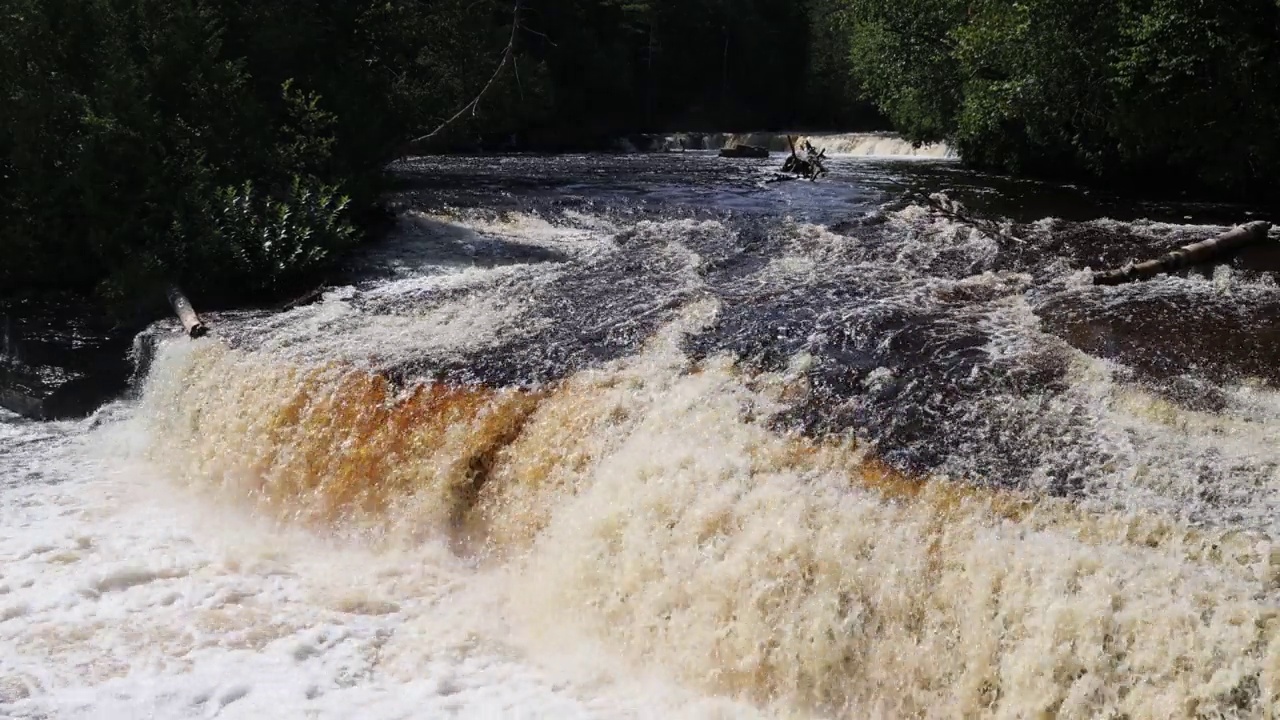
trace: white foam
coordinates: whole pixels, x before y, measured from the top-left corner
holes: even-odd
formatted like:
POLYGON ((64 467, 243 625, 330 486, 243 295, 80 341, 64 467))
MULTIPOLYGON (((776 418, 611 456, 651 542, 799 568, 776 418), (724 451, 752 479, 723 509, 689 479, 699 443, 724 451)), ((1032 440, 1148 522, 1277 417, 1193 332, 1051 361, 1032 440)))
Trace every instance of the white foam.
MULTIPOLYGON (((1050 501, 1002 512, 1003 494, 863 475, 861 449, 820 445, 772 431, 763 419, 805 391, 803 354, 778 375, 748 376, 724 356, 693 363, 680 351, 683 333, 708 325, 722 309, 714 299, 695 303, 636 354, 568 377, 519 420, 517 436, 475 452, 473 418, 492 408, 467 404, 439 431, 424 408, 399 430, 374 407, 344 368, 312 372, 311 363, 464 348, 471 352, 528 320, 520 294, 560 273, 556 262, 456 263, 457 227, 430 230, 441 247, 405 260, 376 288, 336 290, 318 304, 257 321, 261 344, 234 352, 211 339, 161 347, 135 418, 108 411, 94 435, 83 425, 0 424, 10 450, 0 456, 0 714, 36 717, 740 717, 831 713, 857 717, 976 715, 1155 718, 1232 713, 1280 701, 1280 554, 1265 532, 1195 527, 1177 514, 1194 488, 1196 457, 1215 449, 1226 464, 1265 460, 1280 425, 1280 399, 1264 387, 1235 387, 1232 414, 1207 416, 1170 409, 1114 380, 1108 364, 1077 356, 1068 391, 1049 405, 1034 397, 990 397, 988 403, 1027 403, 1017 418, 1082 410, 1117 461, 1093 479, 1086 507, 1050 501), (273 517, 297 520, 325 501, 326 484, 355 479, 402 494, 364 519, 404 535, 329 537, 341 524, 303 530, 255 520, 254 485, 280 479, 273 517), (482 515, 484 556, 457 553, 449 522, 459 508, 482 515), (470 476, 473 461, 493 474, 473 508, 440 476, 470 476), (351 447, 352 426, 362 422, 371 444, 351 447), (421 440, 390 452, 388 437, 421 440)), ((932 263, 945 243, 973 261, 970 278, 909 277, 887 302, 919 305, 928 293, 1026 287, 1026 276, 988 272, 992 237, 904 212, 893 216, 905 238, 879 263, 859 241, 806 225, 764 272, 769 282, 811 282, 828 267, 932 263)), ((964 320, 986 324, 993 358, 1026 357, 1042 341, 1026 299, 1017 293, 964 320)), ((614 250, 599 227, 568 234, 535 218, 465 221, 579 258, 614 250)), ((631 239, 669 251, 692 284, 703 262, 680 236, 725 230, 720 223, 641 223, 631 239)), ((1252 473, 1234 489, 1257 501, 1251 519, 1277 515, 1278 479, 1252 473)), ((871 386, 891 379, 884 368, 866 378, 871 386)))
POLYGON ((790 133, 757 132, 732 134, 718 133, 681 133, 661 138, 657 144, 660 149, 670 151, 686 146, 692 149, 716 149, 741 145, 764 147, 773 152, 790 152, 789 135, 800 149, 806 141, 820 151, 826 150, 827 154, 857 157, 942 159, 956 158, 954 151, 944 142, 915 144, 894 133, 881 132, 857 133, 790 133))
POLYGON ((594 673, 566 673, 511 644, 495 581, 473 570, 440 545, 417 545, 411 554, 332 544, 315 536, 257 523, 233 508, 195 502, 193 496, 172 492, 143 467, 97 458, 104 453, 118 456, 136 440, 109 426, 99 448, 66 447, 63 483, 0 489, 0 716, 78 718, 436 718, 537 718, 748 717, 751 709, 649 681, 609 675, 607 661, 596 660, 594 673))
MULTIPOLYGON (((800 390, 795 372, 744 379, 726 358, 711 358, 693 367, 680 351, 680 335, 714 320, 718 304, 707 300, 658 333, 644 352, 574 376, 522 422, 519 436, 489 456, 489 477, 474 508, 448 483, 451 461, 473 452, 466 437, 443 438, 446 447, 395 456, 404 480, 377 487, 407 496, 366 518, 419 538, 423 528, 449 532, 441 519, 480 509, 494 561, 473 574, 454 570, 456 627, 483 628, 499 617, 507 640, 539 657, 571 648, 603 666, 626 664, 605 679, 649 670, 704 692, 725 693, 779 713, 824 712, 872 718, 998 711, 1021 717, 1057 708, 1069 716, 1169 717, 1192 703, 1209 713, 1280 697, 1280 641, 1268 641, 1280 614, 1271 541, 1265 535, 1188 527, 1137 495, 1098 494, 1118 504, 1086 511, 1044 499, 1030 508, 1000 511, 1001 495, 960 489, 939 478, 914 495, 908 481, 861 479, 861 455, 848 446, 820 447, 772 431, 760 420, 783 406, 782 398, 800 390)), ((222 477, 254 468, 283 492, 272 509, 307 514, 350 487, 365 462, 303 430, 329 423, 328 404, 272 426, 299 445, 291 456, 274 455, 260 442, 271 435, 243 421, 241 402, 268 409, 296 405, 297 387, 264 381, 278 371, 260 358, 211 353, 206 379, 231 377, 260 396, 204 406, 210 392, 185 393, 168 380, 196 372, 192 357, 167 352, 148 392, 157 457, 173 478, 233 499, 241 489, 222 477), (228 363, 243 363, 244 372, 222 372, 228 363)), ((428 541, 389 563, 451 568, 443 548, 428 541)), ((1016 324, 1024 306, 996 305, 990 321, 1016 324)), ((407 601, 403 593, 387 593, 355 605, 377 609, 407 601)), ((336 382, 310 391, 329 398, 344 387, 336 382)), ((384 435, 374 433, 365 447, 381 447, 384 435)), ((1003 352, 1021 352, 997 336, 1003 352)), ((1090 388, 1106 384, 1081 376, 1090 388)))
POLYGON ((807 141, 820 151, 825 149, 829 155, 842 155, 862 157, 947 159, 956 157, 954 151, 945 143, 927 143, 916 145, 896 135, 877 133, 852 133, 848 134, 823 134, 803 136, 801 142, 807 141))
POLYGON ((588 257, 594 252, 609 251, 607 228, 577 229, 556 226, 532 215, 514 214, 500 220, 481 216, 430 216, 411 213, 402 218, 400 233, 367 251, 361 262, 379 279, 366 287, 340 287, 327 290, 319 302, 257 319, 244 325, 254 336, 254 347, 299 361, 374 364, 418 355, 473 352, 514 331, 536 332, 538 320, 528 315, 530 297, 539 287, 555 281, 561 271, 557 258, 588 257), (500 243, 482 251, 477 248, 486 243, 500 243))

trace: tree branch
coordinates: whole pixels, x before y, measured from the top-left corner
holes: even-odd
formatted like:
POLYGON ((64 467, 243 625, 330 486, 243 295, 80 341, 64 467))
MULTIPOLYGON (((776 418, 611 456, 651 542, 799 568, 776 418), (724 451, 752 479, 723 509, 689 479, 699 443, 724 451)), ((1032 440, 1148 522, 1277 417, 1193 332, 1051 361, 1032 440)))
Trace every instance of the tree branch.
POLYGON ((410 147, 431 139, 440 133, 469 111, 474 116, 480 101, 492 86, 508 63, 514 59, 516 38, 520 27, 521 0, 516 0, 513 9, 513 17, 510 37, 501 57, 500 62, 487 82, 473 99, 429 133, 411 140, 407 143, 410 147))
POLYGON ((526 27, 521 29, 525 30, 524 31, 541 37, 550 45, 554 47, 558 47, 557 43, 551 40, 551 38, 546 34, 542 32, 535 30, 531 28, 526 27))

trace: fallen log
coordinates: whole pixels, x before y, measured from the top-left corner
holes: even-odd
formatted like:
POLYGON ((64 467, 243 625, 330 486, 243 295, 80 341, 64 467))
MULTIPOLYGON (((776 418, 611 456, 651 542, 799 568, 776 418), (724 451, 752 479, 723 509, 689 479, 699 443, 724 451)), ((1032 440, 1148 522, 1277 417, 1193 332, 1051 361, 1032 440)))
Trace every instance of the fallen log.
POLYGON ((1171 272, 1194 266, 1230 260, 1239 251, 1250 246, 1266 243, 1271 226, 1270 222, 1258 221, 1237 227, 1217 237, 1188 245, 1155 259, 1140 263, 1093 273, 1093 284, 1109 286, 1149 279, 1159 274, 1171 272))
POLYGON ((756 159, 769 157, 769 150, 764 147, 745 145, 738 145, 738 146, 723 148, 719 151, 719 156, 726 158, 754 158, 756 159))
POLYGON ((194 310, 190 302, 177 286, 170 286, 167 295, 170 304, 183 326, 188 336, 193 339, 201 337, 207 334, 207 329, 194 310))

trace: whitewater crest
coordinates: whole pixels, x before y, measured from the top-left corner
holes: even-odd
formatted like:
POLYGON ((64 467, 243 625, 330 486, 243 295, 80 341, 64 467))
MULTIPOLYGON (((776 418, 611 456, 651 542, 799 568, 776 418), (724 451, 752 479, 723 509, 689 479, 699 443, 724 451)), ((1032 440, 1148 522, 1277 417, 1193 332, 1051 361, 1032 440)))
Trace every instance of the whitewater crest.
MULTIPOLYGON (((0 521, 46 534, 4 554, 0 616, 0 693, 40 693, 42 665, 15 666, 9 656, 49 657, 117 690, 150 671, 120 658, 135 654, 157 668, 166 702, 247 718, 281 698, 324 716, 499 715, 574 717, 876 717, 1267 718, 1280 702, 1280 399, 1267 318, 1280 316, 1277 285, 1240 267, 1116 288, 1093 287, 1087 269, 1216 234, 1211 225, 972 218, 976 212, 884 196, 868 184, 931 181, 929 164, 835 159, 823 183, 760 185, 760 168, 694 153, 590 158, 414 159, 405 163, 440 205, 402 212, 398 237, 365 251, 348 278, 291 311, 211 314, 214 338, 158 340, 137 400, 101 427, 129 438, 129 459, 95 492, 49 489, 47 503, 0 502, 0 521), (185 675, 237 677, 236 682, 185 694, 185 675), (67 537, 59 514, 73 506, 95 533, 67 537), (187 514, 141 502, 157 494, 187 514)), ((27 449, 0 447, 0 470, 28 472, 27 449)))
POLYGON ((347 367, 298 368, 209 340, 165 345, 144 394, 154 461, 198 488, 248 502, 275 517, 361 534, 398 547, 443 533, 457 551, 497 568, 510 613, 531 636, 552 644, 568 629, 611 642, 635 662, 658 663, 692 685, 780 707, 884 717, 963 713, 1086 717, 1122 713, 1134 718, 1240 714, 1260 710, 1280 697, 1280 618, 1275 601, 1278 568, 1267 538, 1254 534, 1197 529, 1153 513, 1084 513, 1063 502, 1036 502, 1028 495, 904 477, 849 444, 817 442, 771 430, 759 421, 805 392, 798 372, 745 376, 729 357, 692 363, 678 347, 683 331, 710 322, 719 308, 705 303, 691 306, 635 355, 534 391, 420 385, 396 389, 364 370, 347 367))
POLYGON ((800 148, 806 143, 829 155, 875 158, 923 158, 936 160, 956 158, 954 152, 945 142, 925 143, 914 143, 895 133, 873 133, 752 132, 748 133, 679 133, 641 137, 638 143, 627 140, 623 149, 637 150, 641 147, 669 152, 682 150, 714 150, 742 145, 764 147, 773 152, 790 152, 789 136, 800 148))

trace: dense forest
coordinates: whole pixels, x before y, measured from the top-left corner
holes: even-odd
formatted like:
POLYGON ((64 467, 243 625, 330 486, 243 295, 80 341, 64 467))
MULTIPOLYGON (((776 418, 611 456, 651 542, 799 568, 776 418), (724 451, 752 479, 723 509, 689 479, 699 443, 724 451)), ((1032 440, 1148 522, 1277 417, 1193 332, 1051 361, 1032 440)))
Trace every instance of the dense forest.
POLYGON ((1280 3, 1273 0, 852 0, 830 0, 830 19, 848 40, 852 75, 898 129, 914 139, 948 138, 968 162, 1016 173, 1079 177, 1106 182, 1154 183, 1218 196, 1273 201, 1280 170, 1280 138, 1273 130, 1280 120, 1280 3))
POLYGON ((94 293, 123 308, 174 278, 202 297, 225 300, 278 296, 297 289, 372 226, 384 164, 404 152, 476 148, 562 149, 599 147, 622 133, 681 129, 896 128, 915 141, 950 140, 968 162, 1013 172, 1086 177, 1101 181, 1157 177, 1197 191, 1264 197, 1274 185, 1280 142, 1274 133, 1280 101, 1280 7, 1275 0, 1080 0, 472 0, 75 0, 7 0, 0 22, 0 293, 55 287, 94 293))

